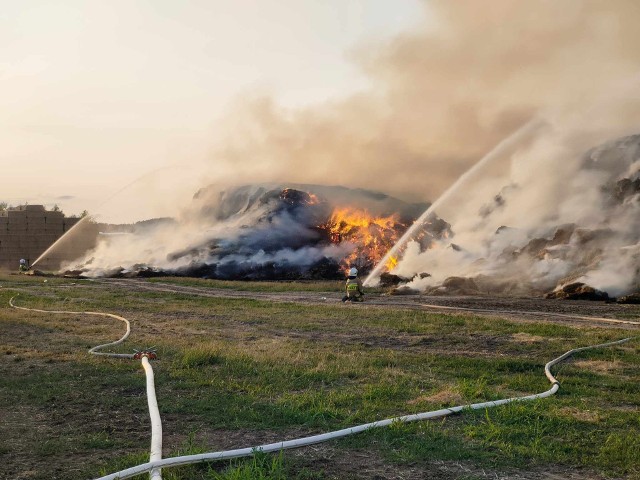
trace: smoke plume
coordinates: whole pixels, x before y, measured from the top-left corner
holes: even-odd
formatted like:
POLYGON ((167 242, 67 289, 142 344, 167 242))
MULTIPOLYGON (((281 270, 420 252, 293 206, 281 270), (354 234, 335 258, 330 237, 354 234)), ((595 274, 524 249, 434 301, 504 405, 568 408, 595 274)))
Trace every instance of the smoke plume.
POLYGON ((437 0, 426 2, 424 24, 387 41, 371 42, 358 47, 352 56, 371 81, 371 90, 347 98, 296 110, 282 108, 269 96, 249 94, 238 101, 221 126, 214 151, 215 167, 232 181, 295 181, 303 183, 326 183, 371 188, 413 200, 434 201, 449 185, 496 144, 538 114, 549 110, 570 112, 609 94, 637 71, 640 60, 639 4, 631 0, 609 2, 576 0, 535 2, 496 0, 490 2, 437 0))
MULTIPOLYGON (((211 156, 211 176, 226 184, 285 182, 344 185, 371 188, 414 201, 434 201, 465 172, 496 145, 533 120, 543 126, 506 154, 483 165, 463 187, 455 188, 435 213, 451 224, 455 249, 445 241, 424 252, 417 242, 410 242, 394 272, 410 278, 425 271, 432 277, 417 276, 412 285, 421 289, 437 286, 451 276, 498 277, 527 292, 548 291, 564 281, 581 280, 618 294, 637 282, 638 234, 637 196, 617 197, 613 191, 622 180, 634 181, 639 163, 630 142, 599 147, 608 141, 637 133, 640 125, 637 68, 640 63, 640 5, 632 0, 511 1, 433 0, 425 3, 425 23, 389 40, 361 44, 351 55, 370 80, 369 91, 300 109, 282 108, 271 96, 249 93, 237 99, 216 129, 211 156)), ((242 226, 228 221, 213 223, 203 231, 200 216, 185 217, 179 234, 162 253, 164 262, 168 251, 185 250, 214 238, 242 238, 242 226)), ((118 246, 128 265, 140 258, 139 252, 126 257, 127 248, 118 246)), ((156 251, 157 241, 135 248, 156 251)), ((186 257, 172 257, 177 269, 186 257)), ((287 225, 303 238, 309 233, 287 225)), ((97 252, 94 258, 108 257, 107 252, 97 252)))
MULTIPOLYGON (((460 185, 437 213, 451 223, 452 238, 430 250, 421 250, 414 240, 408 242, 403 256, 394 273, 410 278, 425 270, 431 277, 417 278, 409 285, 417 289, 446 293, 448 288, 437 288, 453 276, 476 278, 473 290, 506 293, 543 293, 571 283, 581 282, 614 295, 624 294, 637 289, 640 282, 640 135, 627 136, 594 146, 588 143, 626 131, 624 126, 612 121, 606 130, 599 124, 596 132, 590 128, 592 121, 580 116, 575 125, 563 120, 563 128, 550 125, 517 152, 494 160, 493 170, 499 164, 502 175, 484 176, 484 186, 460 185), (453 250, 447 242, 456 242, 453 250)), ((606 109, 590 110, 599 121, 606 116, 629 119, 629 115, 622 115, 633 102, 640 112, 640 99, 629 95, 619 105, 608 101, 606 109)))

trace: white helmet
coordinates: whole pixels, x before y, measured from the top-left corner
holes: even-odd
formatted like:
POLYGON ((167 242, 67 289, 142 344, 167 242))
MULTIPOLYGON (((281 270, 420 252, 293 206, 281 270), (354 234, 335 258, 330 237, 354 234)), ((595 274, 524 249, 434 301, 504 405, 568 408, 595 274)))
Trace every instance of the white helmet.
POLYGON ((352 267, 349 271, 349 276, 357 276, 358 274, 358 270, 354 267, 352 267))
POLYGON ((22 264, 26 264, 26 260, 24 259, 20 259, 20 262, 18 263, 22 264))

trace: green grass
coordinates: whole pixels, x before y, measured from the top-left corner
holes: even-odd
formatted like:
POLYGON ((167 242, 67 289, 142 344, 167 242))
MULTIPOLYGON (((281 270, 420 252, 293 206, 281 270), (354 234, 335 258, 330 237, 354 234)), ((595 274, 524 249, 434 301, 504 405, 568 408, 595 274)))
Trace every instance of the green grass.
MULTIPOLYGON (((278 303, 246 298, 213 298, 144 291, 133 293, 86 281, 0 276, 0 417, 13 420, 0 423, 0 478, 15 478, 29 465, 34 479, 70 479, 91 478, 147 461, 149 434, 144 375, 138 362, 87 356, 89 347, 119 338, 124 331, 121 322, 106 318, 26 312, 8 308, 8 300, 19 290, 18 305, 44 309, 105 311, 123 315, 133 323, 131 337, 114 351, 124 352, 155 346, 160 359, 153 363, 166 443, 169 456, 255 445, 443 407, 540 392, 550 388, 542 370, 547 361, 572 348, 622 338, 628 331, 533 322, 524 323, 469 315, 447 315, 400 309, 278 303)), ((419 467, 428 477, 433 462, 464 462, 472 469, 494 471, 587 468, 601 475, 640 479, 640 415, 640 349, 638 340, 622 346, 582 353, 554 370, 562 385, 556 397, 468 413, 437 421, 395 425, 331 443, 330 459, 348 458, 353 451, 368 452, 370 462, 381 462, 392 471, 419 467)), ((360 475, 341 471, 340 463, 312 457, 307 461, 290 452, 166 470, 164 478, 191 480, 260 478, 279 479, 369 478, 364 464, 360 475)))
POLYGON ((286 281, 253 281, 249 282, 245 281, 219 280, 178 277, 156 277, 148 280, 153 283, 165 283, 177 285, 243 291, 270 292, 289 292, 293 291, 314 292, 320 292, 341 291, 344 287, 344 281, 338 280, 308 280, 286 281))
MULTIPOLYGON (((184 286, 252 292, 270 292, 274 293, 281 292, 343 292, 345 280, 303 280, 245 281, 225 280, 205 279, 182 277, 155 277, 147 280, 152 283, 160 283, 184 286)), ((374 287, 366 287, 367 293, 379 293, 389 290, 384 288, 374 287)))

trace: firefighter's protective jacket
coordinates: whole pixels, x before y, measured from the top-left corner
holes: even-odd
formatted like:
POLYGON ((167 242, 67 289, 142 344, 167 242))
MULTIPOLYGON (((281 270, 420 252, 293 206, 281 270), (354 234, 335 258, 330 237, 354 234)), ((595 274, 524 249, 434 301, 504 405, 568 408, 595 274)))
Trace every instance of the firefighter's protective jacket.
POLYGON ((347 297, 351 298, 356 297, 356 298, 361 296, 365 293, 362 290, 362 283, 359 278, 351 276, 347 278, 346 285, 346 291, 347 297))

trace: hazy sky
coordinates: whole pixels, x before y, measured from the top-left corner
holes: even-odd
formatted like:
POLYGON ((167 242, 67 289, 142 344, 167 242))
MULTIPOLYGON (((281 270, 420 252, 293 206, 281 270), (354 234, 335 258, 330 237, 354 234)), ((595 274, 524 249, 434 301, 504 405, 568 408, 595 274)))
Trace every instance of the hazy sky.
POLYGON ((263 89, 273 94, 278 103, 294 107, 346 96, 367 86, 368 81, 348 57, 361 44, 382 41, 424 19, 425 10, 418 0, 119 0, 99 1, 0 0, 0 201, 59 204, 70 214, 93 208, 133 179, 161 167, 206 157, 216 125, 230 102, 244 93, 263 89))

